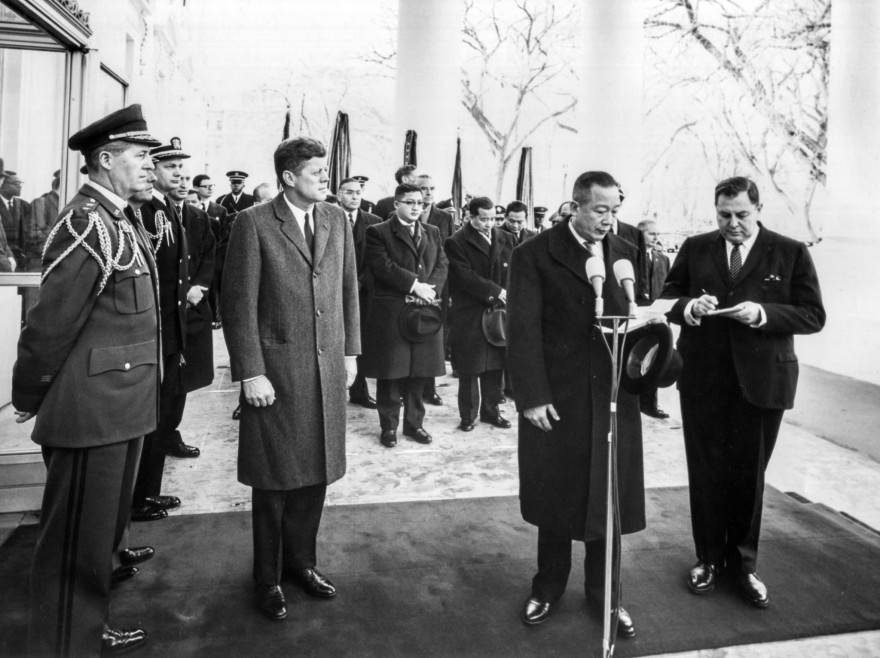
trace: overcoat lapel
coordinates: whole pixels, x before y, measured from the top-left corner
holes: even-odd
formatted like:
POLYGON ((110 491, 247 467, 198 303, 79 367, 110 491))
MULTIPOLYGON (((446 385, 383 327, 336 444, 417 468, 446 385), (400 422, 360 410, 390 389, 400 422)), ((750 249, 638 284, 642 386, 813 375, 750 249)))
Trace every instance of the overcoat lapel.
POLYGON ((728 264, 724 239, 718 231, 712 240, 710 248, 710 252, 719 274, 720 280, 729 285, 729 264, 728 264))
MULTIPOLYGON (((478 231, 469 224, 465 227, 468 242, 474 246, 485 255, 490 256, 490 243, 488 242, 480 235, 478 231)), ((495 240, 496 244, 497 240, 495 240)), ((491 263, 491 256, 490 261, 491 263)))
MULTIPOLYGON (((408 230, 404 228, 398 219, 392 220, 391 229, 396 239, 402 241, 407 247, 413 251, 417 258, 420 258, 419 250, 415 246, 413 239, 408 230)), ((424 238, 422 243, 424 246, 424 238)))
MULTIPOLYGON (((320 263, 328 242, 331 228, 330 223, 331 219, 326 211, 319 203, 314 204, 314 216, 313 221, 314 227, 314 264, 320 263)), ((345 221, 349 221, 346 215, 345 221)))
POLYGON ((307 262, 312 265, 313 261, 311 252, 305 242, 305 238, 296 221, 291 211, 283 197, 283 193, 279 193, 272 202, 273 207, 275 214, 281 225, 281 231, 296 247, 301 253, 307 262))
POLYGON ((499 258, 501 251, 501 242, 498 237, 498 229, 491 229, 491 244, 489 254, 489 258, 490 268, 499 258))
POLYGON ((585 270, 586 252, 583 247, 579 246, 570 234, 567 222, 558 224, 555 228, 550 230, 550 236, 548 248, 551 257, 570 270, 584 282, 588 283, 585 270))
POLYGON ((772 237, 769 231, 761 227, 757 237, 741 269, 736 282, 732 287, 735 287, 745 280, 750 272, 755 269, 758 263, 763 260, 772 248, 772 237))

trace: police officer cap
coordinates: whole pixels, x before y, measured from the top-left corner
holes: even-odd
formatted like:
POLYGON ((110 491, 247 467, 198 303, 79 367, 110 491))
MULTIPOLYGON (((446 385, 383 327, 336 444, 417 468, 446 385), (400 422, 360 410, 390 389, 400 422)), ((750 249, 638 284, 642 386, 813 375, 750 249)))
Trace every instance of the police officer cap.
POLYGON ((72 150, 87 153, 98 147, 113 141, 122 141, 143 144, 149 146, 158 146, 161 142, 152 137, 148 132, 147 125, 139 104, 134 104, 125 108, 118 110, 87 126, 70 137, 68 141, 68 147, 72 150))
POLYGON ((176 137, 172 137, 168 145, 162 145, 155 148, 151 149, 150 154, 154 161, 158 161, 170 159, 184 159, 192 157, 183 152, 180 138, 176 137))
POLYGON ((232 181, 243 181, 249 176, 246 172, 239 170, 234 170, 226 173, 226 176, 232 181))
POLYGON ((365 183, 370 179, 366 176, 360 175, 355 175, 357 176, 352 176, 352 178, 360 183, 365 183))
POLYGON ((536 217, 541 217, 545 216, 548 211, 548 208, 539 206, 535 206, 533 210, 536 217))
POLYGON ((500 205, 496 205, 495 208, 495 212, 496 216, 505 216, 506 212, 506 208, 505 207, 500 205))

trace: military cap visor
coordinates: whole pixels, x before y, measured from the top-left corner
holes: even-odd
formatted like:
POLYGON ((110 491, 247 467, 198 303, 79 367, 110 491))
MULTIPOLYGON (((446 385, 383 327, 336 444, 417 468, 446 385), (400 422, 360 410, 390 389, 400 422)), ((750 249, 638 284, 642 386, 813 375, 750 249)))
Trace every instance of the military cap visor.
POLYGON ((353 180, 357 181, 360 183, 364 183, 370 180, 367 176, 360 175, 356 175, 358 176, 352 176, 353 180))
POLYGON ((87 153, 102 145, 115 141, 122 141, 151 146, 159 146, 161 142, 152 137, 148 131, 146 121, 138 104, 134 104, 125 108, 118 110, 87 126, 70 137, 68 141, 68 146, 71 150, 87 153))
POLYGON ((238 170, 234 170, 226 173, 226 175, 230 181, 243 181, 248 177, 248 173, 238 170))
POLYGON ((192 157, 182 150, 179 138, 172 138, 169 144, 155 147, 151 149, 150 154, 154 161, 158 161, 172 159, 186 159, 192 157))

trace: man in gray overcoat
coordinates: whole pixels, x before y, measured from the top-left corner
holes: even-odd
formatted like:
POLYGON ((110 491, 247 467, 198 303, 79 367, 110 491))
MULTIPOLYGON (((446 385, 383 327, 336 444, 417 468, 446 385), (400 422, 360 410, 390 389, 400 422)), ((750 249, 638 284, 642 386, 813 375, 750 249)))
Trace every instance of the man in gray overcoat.
MULTIPOLYGON (((572 540, 585 542, 585 594, 595 610, 601 609, 604 577, 607 458, 610 409, 611 362, 595 321, 595 294, 584 269, 588 258, 604 260, 605 279, 603 293, 606 315, 626 315, 628 304, 611 268, 617 260, 637 261, 637 247, 609 232, 621 201, 615 180, 606 172, 588 172, 579 176, 574 185, 573 217, 521 244, 513 253, 508 300, 508 365, 520 414, 518 443, 521 510, 524 520, 538 527, 537 573, 533 579, 531 595, 523 608, 522 621, 531 625, 544 622, 564 592, 571 567, 572 540)), ((645 508, 641 426, 638 397, 621 389, 617 402, 619 503, 622 534, 637 532, 645 528, 645 508)), ((628 638, 636 634, 630 616, 620 607, 618 633, 628 638)))
POLYGON ((322 598, 335 597, 336 589, 316 568, 316 541, 327 485, 343 477, 345 470, 346 393, 356 374, 356 355, 360 353, 357 271, 351 228, 340 208, 323 202, 328 193, 326 150, 321 143, 308 137, 284 141, 274 153, 275 170, 284 190, 272 201, 239 212, 233 227, 226 257, 221 305, 233 380, 243 382, 238 467, 238 481, 253 488, 254 574, 257 606, 269 619, 280 620, 287 616, 286 600, 280 586, 281 577, 290 578, 310 595, 322 598))

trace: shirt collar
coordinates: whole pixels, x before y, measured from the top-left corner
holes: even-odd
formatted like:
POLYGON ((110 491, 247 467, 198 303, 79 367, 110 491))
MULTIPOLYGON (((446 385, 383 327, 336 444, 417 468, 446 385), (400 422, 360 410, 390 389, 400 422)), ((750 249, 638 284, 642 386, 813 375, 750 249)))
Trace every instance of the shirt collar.
POLYGON ((282 193, 282 197, 294 216, 296 220, 300 225, 304 225, 305 219, 307 212, 312 220, 312 226, 314 226, 314 211, 315 205, 313 204, 306 210, 302 210, 290 202, 286 195, 282 193))
MULTIPOLYGON (((747 256, 753 247, 761 229, 759 225, 756 231, 746 240, 741 244, 741 254, 742 262, 745 262, 747 256)), ((726 253, 729 261, 733 248, 733 244, 725 239, 725 243, 726 253)))
POLYGON ((602 257, 602 251, 601 247, 597 249, 593 250, 592 245, 596 245, 601 243, 592 243, 588 240, 586 240, 577 233, 573 226, 573 222, 569 220, 567 224, 570 232, 576 241, 583 249, 587 250, 595 256, 602 257))
POLYGON ((112 191, 100 184, 92 180, 88 180, 85 184, 86 186, 90 186, 98 192, 99 192, 117 208, 121 211, 124 211, 127 202, 112 191))

